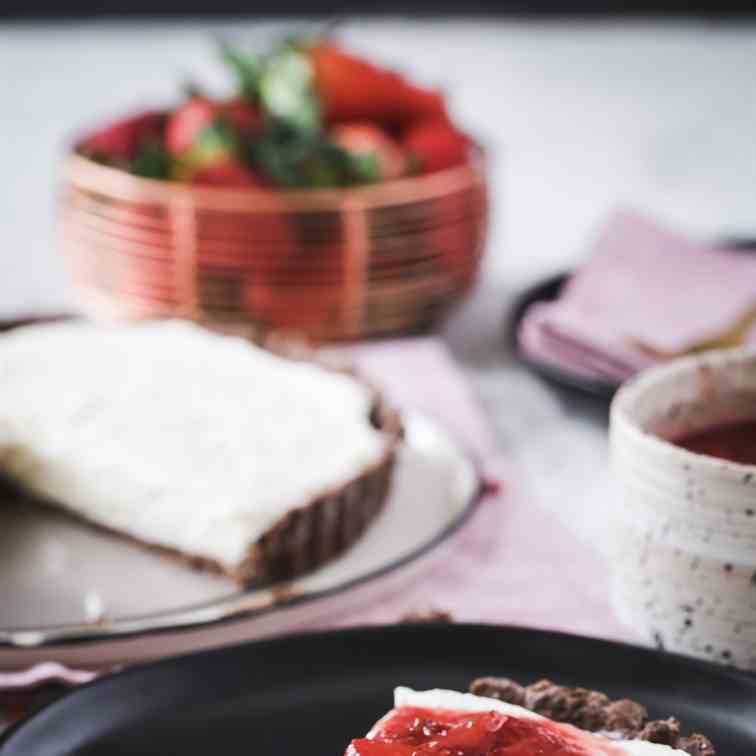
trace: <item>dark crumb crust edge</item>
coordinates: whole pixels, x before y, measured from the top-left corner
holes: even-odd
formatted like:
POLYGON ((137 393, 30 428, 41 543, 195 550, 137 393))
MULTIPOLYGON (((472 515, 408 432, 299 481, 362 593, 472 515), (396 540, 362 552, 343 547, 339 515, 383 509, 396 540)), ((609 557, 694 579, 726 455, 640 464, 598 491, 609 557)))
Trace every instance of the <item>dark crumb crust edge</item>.
POLYGON ((237 581, 247 583, 253 580, 278 580, 290 578, 312 570, 342 553, 354 543, 383 508, 388 496, 397 449, 402 439, 402 427, 399 415, 377 395, 368 421, 387 437, 387 444, 381 459, 347 483, 319 497, 305 506, 289 512, 266 532, 250 547, 246 559, 228 574, 237 581))
POLYGON ((387 437, 386 447, 380 460, 343 485, 325 493, 304 506, 289 511, 248 548, 246 557, 232 569, 215 560, 136 540, 137 544, 179 560, 194 569, 227 576, 240 584, 265 583, 290 579, 312 570, 341 554, 356 541, 382 509, 387 499, 397 450, 404 434, 399 414, 387 405, 381 396, 375 391, 370 417, 365 420, 387 437))
POLYGON ((470 686, 470 692, 476 695, 492 698, 521 706, 556 721, 571 724, 581 729, 602 735, 613 740, 638 740, 670 746, 694 756, 716 756, 716 752, 711 742, 701 734, 682 735, 679 721, 673 718, 662 720, 649 720, 646 708, 639 703, 626 699, 613 701, 601 692, 558 685, 548 680, 540 680, 528 686, 523 686, 508 678, 484 677, 473 681, 470 686))

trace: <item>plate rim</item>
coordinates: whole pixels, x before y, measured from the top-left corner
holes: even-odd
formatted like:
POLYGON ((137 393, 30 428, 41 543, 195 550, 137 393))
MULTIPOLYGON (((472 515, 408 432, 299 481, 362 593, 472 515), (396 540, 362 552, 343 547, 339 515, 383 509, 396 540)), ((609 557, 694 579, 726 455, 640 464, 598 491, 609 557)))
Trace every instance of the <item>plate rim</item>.
MULTIPOLYGON (((463 528, 478 510, 489 492, 481 459, 440 420, 424 412, 411 409, 401 413, 405 422, 419 421, 431 423, 457 447, 460 457, 469 467, 474 479, 472 490, 461 510, 434 535, 401 557, 374 569, 333 586, 312 592, 287 596, 285 588, 289 581, 265 587, 274 592, 277 585, 283 586, 282 596, 263 606, 234 609, 230 607, 225 614, 209 619, 199 619, 162 624, 158 626, 119 630, 111 625, 94 625, 86 628, 81 624, 49 626, 45 629, 2 630, 6 637, 0 637, 0 650, 24 652, 52 648, 102 644, 167 634, 186 633, 220 627, 274 614, 334 597, 379 580, 421 559, 448 541, 463 528)), ((150 622, 146 617, 181 615, 191 612, 198 613, 212 609, 220 611, 223 604, 233 599, 242 600, 247 593, 242 590, 228 597, 207 601, 184 610, 169 610, 164 613, 154 612, 144 618, 127 618, 121 622, 150 622)))
POLYGON ((6 756, 6 748, 21 730, 34 723, 35 719, 57 707, 63 707, 75 696, 88 693, 90 689, 118 684, 128 678, 158 671, 162 668, 190 664, 196 659, 207 659, 223 655, 233 655, 251 648, 263 650, 267 647, 295 643, 317 643, 322 639, 338 637, 380 636, 382 640, 395 635, 441 632, 486 633, 508 633, 520 638, 531 639, 535 636, 542 640, 549 640, 559 647, 559 641, 582 642, 619 653, 628 651, 652 659, 660 659, 705 674, 713 674, 752 688, 756 696, 756 676, 743 670, 686 655, 622 641, 508 623, 447 623, 417 622, 357 626, 313 631, 293 631, 270 637, 166 657, 144 663, 137 663, 119 671, 101 676, 90 682, 72 687, 59 697, 35 708, 0 734, 0 756, 6 756))

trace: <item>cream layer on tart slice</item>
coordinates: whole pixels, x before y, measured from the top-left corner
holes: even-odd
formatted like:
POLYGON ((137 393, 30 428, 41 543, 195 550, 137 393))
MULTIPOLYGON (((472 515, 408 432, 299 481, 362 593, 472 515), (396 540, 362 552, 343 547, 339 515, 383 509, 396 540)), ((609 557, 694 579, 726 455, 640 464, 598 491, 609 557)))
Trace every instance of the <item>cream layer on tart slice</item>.
POLYGON ((434 689, 420 692, 402 687, 395 690, 394 708, 374 726, 365 739, 353 740, 346 752, 346 756, 559 756, 688 756, 684 752, 667 746, 638 741, 611 741, 607 738, 580 730, 571 725, 552 721, 527 709, 498 700, 455 691, 434 689))
POLYGON ((356 379, 312 364, 283 359, 237 338, 218 335, 188 323, 169 321, 149 324, 103 326, 75 323, 25 327, 0 338, 0 470, 25 488, 91 522, 147 543, 213 562, 231 573, 247 556, 251 546, 290 512, 344 485, 384 461, 392 439, 369 422, 376 395, 356 379))

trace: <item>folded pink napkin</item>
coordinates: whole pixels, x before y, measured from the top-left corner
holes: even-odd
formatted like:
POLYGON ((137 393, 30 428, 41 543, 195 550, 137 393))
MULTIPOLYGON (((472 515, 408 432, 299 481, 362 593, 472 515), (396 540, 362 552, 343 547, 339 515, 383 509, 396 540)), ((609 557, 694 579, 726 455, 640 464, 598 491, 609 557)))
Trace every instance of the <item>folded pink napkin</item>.
MULTIPOLYGON (((720 338, 756 309, 756 255, 714 248, 693 242, 670 231, 635 213, 621 211, 613 217, 599 236, 588 259, 570 279, 555 302, 533 304, 524 317, 519 334, 520 345, 529 356, 591 377, 620 381, 637 371, 666 357, 676 355, 720 338)), ((756 330, 747 337, 756 340, 756 330)))

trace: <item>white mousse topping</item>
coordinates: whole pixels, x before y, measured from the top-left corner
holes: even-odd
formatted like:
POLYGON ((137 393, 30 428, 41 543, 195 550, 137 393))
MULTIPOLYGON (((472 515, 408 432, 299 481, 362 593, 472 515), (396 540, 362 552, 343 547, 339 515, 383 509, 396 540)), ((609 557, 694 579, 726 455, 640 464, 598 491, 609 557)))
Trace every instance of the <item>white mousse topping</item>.
MULTIPOLYGON (((543 719, 545 718, 525 708, 494 699, 443 689, 435 689, 424 691, 417 691, 404 687, 397 687, 394 693, 394 708, 407 707, 447 710, 461 712, 482 712, 495 711, 513 717, 524 719, 543 719)), ((595 748, 591 753, 595 756, 614 756, 619 750, 630 756, 689 756, 684 752, 667 746, 640 741, 609 741, 602 737, 579 731, 581 735, 581 743, 586 749, 595 748)), ((554 723, 557 728, 564 728, 572 734, 578 731, 570 725, 554 723)))
POLYGON ((239 338, 220 336, 188 323, 170 322, 100 327, 77 322, 24 328, 0 338, 0 468, 30 490, 91 521, 144 541, 215 560, 231 569, 244 558, 248 547, 288 512, 348 482, 383 458, 389 439, 368 423, 373 396, 368 388, 352 378, 313 365, 281 359, 239 338))

